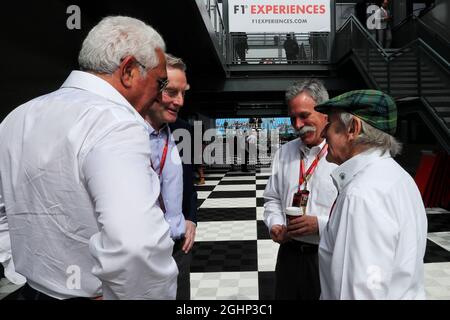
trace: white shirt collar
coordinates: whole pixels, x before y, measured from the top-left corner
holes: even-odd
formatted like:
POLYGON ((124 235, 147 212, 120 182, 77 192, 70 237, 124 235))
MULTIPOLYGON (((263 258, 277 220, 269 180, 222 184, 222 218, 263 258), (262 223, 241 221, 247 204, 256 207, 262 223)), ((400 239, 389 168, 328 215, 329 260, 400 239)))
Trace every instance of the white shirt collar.
POLYGON ((314 157, 318 155, 320 151, 326 143, 326 141, 325 139, 318 145, 311 148, 307 147, 299 138, 300 146, 300 151, 304 156, 308 157, 312 156, 314 157))
POLYGON ((377 160, 391 157, 388 151, 382 155, 382 150, 376 148, 372 148, 361 153, 351 158, 343 163, 338 167, 332 171, 331 176, 335 185, 339 192, 349 183, 350 183, 357 174, 372 163, 377 160))
POLYGON ((128 101, 110 84, 106 81, 95 75, 90 73, 76 70, 73 70, 61 87, 62 88, 75 88, 88 91, 104 98, 117 104, 125 106, 127 110, 136 116, 136 119, 147 127, 148 125, 142 117, 128 101))

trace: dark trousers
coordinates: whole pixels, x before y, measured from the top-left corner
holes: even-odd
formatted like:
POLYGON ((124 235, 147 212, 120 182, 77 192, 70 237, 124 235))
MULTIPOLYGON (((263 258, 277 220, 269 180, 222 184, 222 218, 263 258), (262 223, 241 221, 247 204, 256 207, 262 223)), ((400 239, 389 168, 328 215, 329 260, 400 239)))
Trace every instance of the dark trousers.
POLYGON ((387 28, 388 29, 378 29, 377 32, 377 40, 381 47, 382 46, 384 48, 390 48, 391 46, 392 38, 392 34, 391 29, 387 28))
POLYGON ((245 157, 244 161, 241 165, 241 171, 244 172, 248 172, 249 157, 249 153, 248 146, 246 143, 245 150, 245 154, 244 158, 245 157))
POLYGON ((291 54, 286 53, 287 63, 290 64, 294 64, 298 63, 297 56, 297 54, 293 54, 289 53, 291 54))
POLYGON ((286 243, 280 245, 277 260, 275 274, 276 272, 275 289, 275 299, 280 300, 318 300, 320 297, 320 284, 318 262, 318 246, 292 240, 286 243))
POLYGON ((182 251, 182 246, 184 239, 176 240, 173 249, 173 257, 176 262, 179 272, 177 280, 177 289, 176 300, 190 300, 190 267, 192 259, 192 249, 187 254, 182 251))

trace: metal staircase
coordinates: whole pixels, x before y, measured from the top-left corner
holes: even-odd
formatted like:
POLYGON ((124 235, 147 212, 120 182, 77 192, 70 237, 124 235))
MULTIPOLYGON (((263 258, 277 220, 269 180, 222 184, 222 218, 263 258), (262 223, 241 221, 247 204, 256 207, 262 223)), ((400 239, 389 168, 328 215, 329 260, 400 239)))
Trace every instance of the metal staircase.
POLYGON ((416 112, 422 117, 443 147, 450 153, 450 63, 443 58, 420 38, 416 39, 399 49, 384 49, 380 47, 373 37, 360 23, 355 17, 351 15, 336 35, 337 63, 346 59, 352 59, 369 86, 386 92, 393 96, 399 103, 399 111, 403 113, 416 112))

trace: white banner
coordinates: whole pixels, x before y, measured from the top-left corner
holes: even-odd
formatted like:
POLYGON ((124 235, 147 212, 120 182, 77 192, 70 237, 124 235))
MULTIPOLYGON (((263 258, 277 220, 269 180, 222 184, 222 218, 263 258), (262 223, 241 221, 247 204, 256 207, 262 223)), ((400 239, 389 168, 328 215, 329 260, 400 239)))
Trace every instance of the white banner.
POLYGON ((298 33, 315 32, 329 32, 331 29, 330 0, 228 0, 229 22, 229 26, 230 32, 236 32, 259 33, 265 32, 276 33, 285 33, 294 32, 298 33))

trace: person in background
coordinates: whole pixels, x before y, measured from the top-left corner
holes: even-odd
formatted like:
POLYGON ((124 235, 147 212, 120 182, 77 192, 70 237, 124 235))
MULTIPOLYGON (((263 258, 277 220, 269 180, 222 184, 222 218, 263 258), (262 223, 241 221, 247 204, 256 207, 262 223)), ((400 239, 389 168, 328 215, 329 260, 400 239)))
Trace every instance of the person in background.
POLYGON ((323 133, 329 145, 327 160, 338 165, 331 175, 338 190, 338 196, 331 212, 331 216, 320 240, 319 259, 322 299, 425 299, 424 278, 424 257, 427 239, 427 218, 421 195, 412 177, 392 158, 401 151, 401 145, 394 137, 397 121, 397 110, 394 100, 383 92, 374 90, 357 90, 343 94, 317 106, 315 110, 328 114, 329 122, 323 133))
POLYGON ((147 125, 143 116, 165 88, 167 78, 164 41, 153 28, 141 21, 130 17, 116 16, 102 19, 89 33, 84 41, 78 58, 81 71, 73 71, 59 90, 30 101, 12 111, 0 125, 0 254, 1 263, 14 263, 16 271, 27 278, 27 283, 20 291, 18 298, 38 300, 80 298, 127 299, 175 299, 177 268, 171 254, 173 245, 169 228, 157 203, 159 192, 159 179, 149 165, 150 153, 147 125))
POLYGON ((392 40, 392 34, 390 24, 392 20, 392 17, 388 8, 389 6, 389 0, 383 0, 381 6, 375 13, 375 21, 377 40, 380 45, 384 48, 390 48, 392 40))
POLYGON ((186 124, 178 119, 178 114, 183 106, 185 93, 189 88, 186 76, 186 66, 182 59, 166 53, 168 84, 162 92, 162 99, 156 102, 149 108, 145 118, 149 125, 150 131, 151 161, 152 167, 159 175, 161 190, 159 201, 161 209, 163 210, 165 219, 170 224, 171 236, 175 243, 173 249, 173 256, 179 269, 177 295, 177 300, 190 300, 190 265, 192 257, 191 250, 195 239, 196 223, 196 194, 193 187, 191 159, 187 159, 183 165, 172 133, 174 129, 186 128, 186 124))
POLYGON ((255 161, 257 148, 256 150, 257 142, 257 134, 255 129, 251 129, 250 132, 246 131, 246 136, 244 136, 245 142, 244 149, 245 147, 244 158, 245 156, 244 163, 241 164, 241 171, 245 173, 245 172, 249 172, 248 167, 250 160, 255 161))
POLYGON ((206 184, 205 177, 205 170, 204 151, 207 145, 205 141, 203 140, 203 136, 205 132, 206 129, 203 123, 202 125, 202 129, 201 133, 202 141, 202 145, 201 154, 193 157, 195 158, 193 159, 197 160, 194 165, 195 170, 197 177, 197 181, 196 185, 204 185, 206 184))
POLYGON ((327 141, 320 135, 327 122, 327 117, 315 111, 314 107, 318 104, 328 100, 328 94, 322 82, 315 79, 311 79, 296 83, 287 89, 286 96, 291 123, 299 137, 283 145, 276 153, 272 165, 272 173, 264 192, 264 221, 269 230, 272 240, 280 244, 276 263, 275 298, 286 300, 318 300, 320 296, 320 285, 318 263, 318 243, 327 223, 330 210, 337 193, 332 181, 330 174, 336 165, 326 161, 327 147, 327 141), (287 227, 285 211, 287 207, 300 206, 297 201, 301 195, 306 195, 306 214, 291 220, 287 227))
POLYGON ((298 63, 299 46, 294 34, 286 34, 286 39, 283 45, 286 55, 287 63, 290 64, 298 63))
MULTIPOLYGON (((246 58, 246 54, 248 50, 249 46, 248 45, 248 38, 246 33, 244 32, 237 32, 232 34, 234 46, 235 51, 239 59, 241 64, 247 64, 246 58)), ((237 63, 237 59, 235 59, 236 61, 237 63)))

